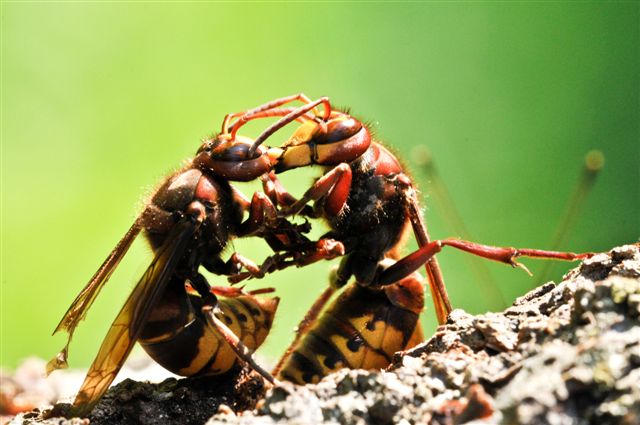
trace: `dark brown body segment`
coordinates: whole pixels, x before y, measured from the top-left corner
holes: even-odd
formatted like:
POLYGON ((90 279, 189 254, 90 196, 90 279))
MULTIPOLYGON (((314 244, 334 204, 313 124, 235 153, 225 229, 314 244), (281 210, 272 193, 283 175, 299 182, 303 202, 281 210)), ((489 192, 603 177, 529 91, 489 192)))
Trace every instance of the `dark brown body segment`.
MULTIPOLYGON (((170 285, 162 298, 151 313, 138 341, 148 354, 159 364, 173 373, 183 376, 188 376, 224 373, 231 369, 238 360, 231 348, 220 336, 211 332, 202 313, 202 302, 198 296, 193 295, 185 296, 184 289, 180 289, 178 285, 170 285)), ((258 298, 248 294, 231 298, 218 297, 220 311, 216 314, 240 339, 249 349, 255 350, 264 342, 270 330, 279 300, 278 298, 258 298)))
POLYGON ((326 216, 333 231, 328 235, 344 243, 347 254, 340 266, 339 276, 343 282, 355 275, 356 281, 369 283, 375 280, 380 261, 387 256, 394 258, 398 255, 393 251, 405 236, 405 231, 409 231, 408 222, 409 218, 404 206, 403 191, 398 186, 396 177, 400 170, 390 174, 381 174, 377 168, 380 152, 380 145, 374 144, 363 156, 349 164, 352 171, 352 180, 344 211, 336 216, 326 216))

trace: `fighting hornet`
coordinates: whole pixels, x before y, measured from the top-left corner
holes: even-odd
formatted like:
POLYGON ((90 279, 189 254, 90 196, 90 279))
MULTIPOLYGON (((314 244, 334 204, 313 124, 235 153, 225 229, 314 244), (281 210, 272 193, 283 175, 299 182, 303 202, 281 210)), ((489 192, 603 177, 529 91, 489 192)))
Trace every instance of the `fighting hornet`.
MULTIPOLYGON (((325 172, 299 200, 287 192, 271 173, 273 180, 267 193, 278 205, 282 216, 301 214, 309 217, 325 219, 331 230, 320 239, 342 244, 346 252, 331 280, 331 285, 318 299, 298 328, 297 337, 275 371, 290 357, 293 362, 297 356, 290 356, 292 349, 299 353, 313 351, 301 338, 311 327, 334 291, 346 284, 353 275, 358 285, 373 291, 383 291, 400 285, 402 291, 418 296, 420 291, 414 281, 419 278, 411 274, 424 264, 438 322, 443 324, 452 309, 435 255, 446 245, 489 259, 524 268, 516 259, 521 256, 566 260, 582 259, 591 255, 539 250, 495 247, 457 239, 430 240, 414 185, 396 157, 379 142, 373 141, 369 129, 361 122, 345 112, 330 109, 328 98, 306 103, 304 95, 298 95, 272 101, 273 108, 245 115, 238 119, 235 130, 248 121, 266 116, 280 115, 284 117, 262 134, 269 134, 295 120, 304 121, 283 145, 274 167, 276 174, 295 168, 316 165, 321 166, 325 172), (419 247, 416 251, 403 257, 400 253, 410 229, 414 231, 419 247), (324 103, 325 110, 322 116, 308 114, 318 102, 324 103), (308 104, 295 109, 282 106, 297 99, 308 104), (414 283, 405 284, 407 277, 414 283)), ((320 317, 318 327, 324 326, 323 335, 337 334, 346 321, 320 317)), ((305 250, 305 254, 296 258, 295 265, 305 265, 324 258, 321 251, 305 250)), ((355 309, 358 302, 355 293, 360 294, 360 290, 352 289, 342 298, 343 305, 348 299, 347 308, 355 309)), ((405 349, 418 338, 413 337, 414 327, 401 328, 405 349)), ((289 262, 268 261, 262 269, 264 273, 293 264, 289 262)), ((385 291, 386 299, 396 306, 404 307, 405 302, 397 303, 398 297, 385 291)), ((258 137, 249 153, 259 148, 265 137, 258 137)), ((294 367, 302 371, 309 369, 310 365, 302 361, 294 367)), ((231 278, 235 282, 250 275, 245 273, 231 278)), ((417 311, 420 304, 417 300, 408 310, 417 311)), ((337 309, 336 303, 328 313, 337 309)))
POLYGON ((237 355, 270 380, 270 375, 253 362, 249 354, 263 342, 270 328, 278 302, 278 298, 260 299, 254 296, 269 289, 250 292, 232 288, 212 288, 199 270, 200 266, 215 274, 232 275, 242 268, 257 269, 255 264, 238 254, 233 254, 227 262, 220 255, 230 239, 237 236, 260 235, 275 249, 296 241, 307 230, 304 225, 293 225, 278 216, 273 204, 263 193, 255 193, 250 201, 231 185, 228 181, 248 181, 258 178, 273 167, 273 158, 266 149, 252 149, 253 140, 240 136, 230 140, 229 134, 223 133, 204 141, 194 157, 185 167, 169 176, 159 187, 136 220, 71 305, 54 332, 68 331, 68 339, 63 349, 48 365, 48 372, 67 366, 68 347, 77 326, 85 316, 98 294, 140 233, 144 234, 154 253, 154 257, 112 324, 74 402, 75 414, 87 414, 108 388, 125 361, 136 341, 160 364, 173 372, 183 375, 216 374, 226 372, 235 364, 237 355), (226 296, 219 301, 217 295, 226 296), (249 217, 243 221, 245 212, 249 217))
MULTIPOLYGON (((272 373, 280 380, 285 380, 299 384, 316 383, 323 377, 342 368, 375 370, 384 369, 391 363, 394 354, 415 346, 424 340, 420 319, 420 315, 424 307, 424 279, 418 272, 414 272, 398 281, 380 288, 374 288, 361 285, 354 281, 349 282, 337 298, 325 309, 316 321, 319 311, 315 311, 329 300, 322 297, 313 307, 299 326, 299 337, 283 355, 272 373)), ((382 264, 391 265, 394 260, 384 259, 382 264)), ((324 296, 330 295, 332 291, 325 291, 324 296)))

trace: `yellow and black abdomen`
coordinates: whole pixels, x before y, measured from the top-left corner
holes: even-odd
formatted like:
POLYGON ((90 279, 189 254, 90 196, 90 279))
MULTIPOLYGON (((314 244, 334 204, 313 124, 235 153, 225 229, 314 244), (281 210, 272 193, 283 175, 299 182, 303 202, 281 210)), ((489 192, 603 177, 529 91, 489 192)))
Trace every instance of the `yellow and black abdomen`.
MULTIPOLYGON (((205 320, 200 311, 201 302, 199 297, 186 294, 184 290, 177 285, 169 285, 167 291, 152 312, 139 340, 142 347, 156 362, 171 372, 183 376, 187 376, 224 373, 231 369, 238 359, 230 346, 209 329, 205 320)), ((229 327, 249 349, 255 350, 263 343, 270 330, 279 298, 259 298, 249 294, 231 298, 220 297, 216 316, 229 327)))
POLYGON ((378 369, 387 367, 390 363, 394 353, 413 346, 422 341, 423 337, 418 313, 422 308, 411 310, 398 305, 391 301, 386 291, 369 289, 352 282, 341 295, 326 310, 300 341, 281 369, 278 378, 300 384, 315 383, 328 374, 342 368, 378 369))

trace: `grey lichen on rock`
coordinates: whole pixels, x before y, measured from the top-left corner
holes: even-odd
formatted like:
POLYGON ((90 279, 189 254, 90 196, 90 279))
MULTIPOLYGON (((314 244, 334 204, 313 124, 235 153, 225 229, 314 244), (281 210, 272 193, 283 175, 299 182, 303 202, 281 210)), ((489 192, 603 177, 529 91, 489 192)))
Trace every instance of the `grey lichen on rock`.
MULTIPOLYGON (((263 393, 260 379, 246 374, 244 383, 232 380, 225 384, 223 394, 206 396, 204 405, 218 409, 219 404, 231 404, 208 420, 207 424, 269 424, 278 423, 301 424, 463 424, 640 424, 640 245, 619 246, 608 253, 595 255, 568 273, 558 285, 544 284, 518 299, 503 312, 473 316, 461 310, 454 310, 446 323, 426 342, 406 352, 396 354, 393 364, 385 371, 342 370, 314 385, 296 386, 287 383, 263 393), (249 393, 251 400, 242 400, 249 393)), ((178 392, 175 383, 153 386, 152 394, 133 388, 112 388, 91 418, 100 423, 135 423, 122 418, 122 412, 144 406, 144 416, 129 416, 145 423, 167 423, 167 411, 175 424, 180 412, 189 418, 195 394, 202 390, 185 378, 178 392), (133 397, 117 396, 123 389, 133 397)), ((13 423, 31 423, 19 418, 13 423)))

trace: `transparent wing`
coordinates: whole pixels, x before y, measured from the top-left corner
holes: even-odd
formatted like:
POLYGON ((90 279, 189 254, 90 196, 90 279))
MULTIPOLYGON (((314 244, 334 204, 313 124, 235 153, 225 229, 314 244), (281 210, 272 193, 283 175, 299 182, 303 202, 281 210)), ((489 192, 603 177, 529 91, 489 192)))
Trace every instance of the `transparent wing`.
POLYGON ((167 240, 158 251, 154 259, 134 289, 111 326, 104 340, 94 361, 91 366, 74 402, 74 406, 78 415, 88 413, 96 402, 100 399, 114 379, 131 351, 145 323, 149 313, 159 297, 163 292, 179 261, 183 256, 186 249, 197 228, 197 224, 185 219, 175 227, 167 240))
POLYGON ((53 333, 54 334, 60 331, 64 331, 68 332, 68 336, 67 341, 64 347, 47 365, 47 374, 54 370, 67 367, 68 348, 74 332, 80 321, 84 319, 88 310, 104 285, 127 252, 135 239, 140 232, 141 228, 138 218, 112 251, 87 284, 74 300, 56 328, 53 333))

